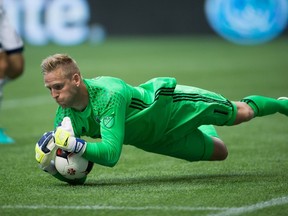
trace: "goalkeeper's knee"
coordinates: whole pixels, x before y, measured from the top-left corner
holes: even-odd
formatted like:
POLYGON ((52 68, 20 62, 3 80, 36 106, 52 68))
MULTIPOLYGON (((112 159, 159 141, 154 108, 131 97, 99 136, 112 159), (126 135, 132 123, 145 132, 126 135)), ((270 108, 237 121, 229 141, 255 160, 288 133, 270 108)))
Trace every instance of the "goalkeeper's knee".
POLYGON ((214 137, 212 137, 212 138, 214 145, 214 150, 212 155, 210 159, 211 161, 218 160, 224 160, 226 159, 228 155, 228 151, 226 146, 222 140, 218 138, 214 137))

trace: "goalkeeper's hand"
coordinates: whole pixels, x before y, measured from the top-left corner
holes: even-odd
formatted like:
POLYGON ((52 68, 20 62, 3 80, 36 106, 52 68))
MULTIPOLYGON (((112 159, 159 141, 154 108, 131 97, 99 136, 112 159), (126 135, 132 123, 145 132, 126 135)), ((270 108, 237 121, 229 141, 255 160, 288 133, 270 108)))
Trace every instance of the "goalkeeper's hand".
POLYGON ((77 153, 81 155, 83 154, 86 148, 86 142, 83 140, 79 138, 76 138, 74 132, 71 121, 69 117, 65 117, 61 123, 61 126, 57 127, 55 132, 54 135, 55 142, 56 146, 66 151, 74 153, 77 153))
POLYGON ((51 174, 51 175, 55 175, 57 172, 56 167, 55 169, 54 161, 56 154, 56 150, 53 135, 53 131, 51 131, 43 134, 43 135, 37 143, 36 142, 35 149, 35 157, 37 161, 39 164, 40 169, 51 174))

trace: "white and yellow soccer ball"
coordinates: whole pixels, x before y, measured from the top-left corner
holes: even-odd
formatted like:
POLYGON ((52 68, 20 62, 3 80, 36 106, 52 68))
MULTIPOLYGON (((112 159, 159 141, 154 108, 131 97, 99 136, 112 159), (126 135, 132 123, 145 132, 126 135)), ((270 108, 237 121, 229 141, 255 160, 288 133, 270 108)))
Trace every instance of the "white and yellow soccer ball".
POLYGON ((73 180, 81 179, 85 177, 89 174, 93 167, 93 163, 89 161, 77 154, 68 152, 58 148, 56 152, 55 162, 55 166, 58 172, 64 177, 68 179, 73 180))

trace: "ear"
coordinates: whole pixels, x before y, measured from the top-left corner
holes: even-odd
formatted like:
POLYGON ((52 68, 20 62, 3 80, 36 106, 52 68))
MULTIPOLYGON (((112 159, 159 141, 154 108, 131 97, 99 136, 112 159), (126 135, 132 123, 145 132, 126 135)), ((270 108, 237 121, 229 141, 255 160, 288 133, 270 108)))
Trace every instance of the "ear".
POLYGON ((72 81, 76 84, 74 85, 79 86, 81 81, 81 76, 77 73, 75 73, 72 78, 72 81))

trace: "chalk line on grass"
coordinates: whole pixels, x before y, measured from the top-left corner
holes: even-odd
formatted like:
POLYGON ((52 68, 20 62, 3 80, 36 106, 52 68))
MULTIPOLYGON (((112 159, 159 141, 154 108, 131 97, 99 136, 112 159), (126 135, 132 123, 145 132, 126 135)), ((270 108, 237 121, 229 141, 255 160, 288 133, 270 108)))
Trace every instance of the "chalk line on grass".
POLYGON ((252 212, 266 208, 276 206, 288 204, 288 196, 276 198, 269 200, 246 206, 238 207, 202 207, 168 206, 140 206, 136 207, 130 206, 107 206, 103 205, 83 206, 67 206, 45 205, 4 205, 0 206, 0 209, 32 209, 37 210, 46 209, 65 210, 63 209, 74 210, 106 210, 139 211, 151 210, 164 211, 187 211, 191 212, 200 211, 213 211, 213 212, 217 211, 219 213, 208 214, 208 216, 230 216, 241 215, 250 212, 252 212))
POLYGON ((230 208, 224 211, 220 212, 216 214, 209 214, 209 216, 230 216, 241 215, 250 212, 252 212, 266 208, 276 206, 288 204, 288 197, 278 197, 280 198, 275 198, 270 200, 257 203, 252 205, 239 207, 237 208, 230 208))

